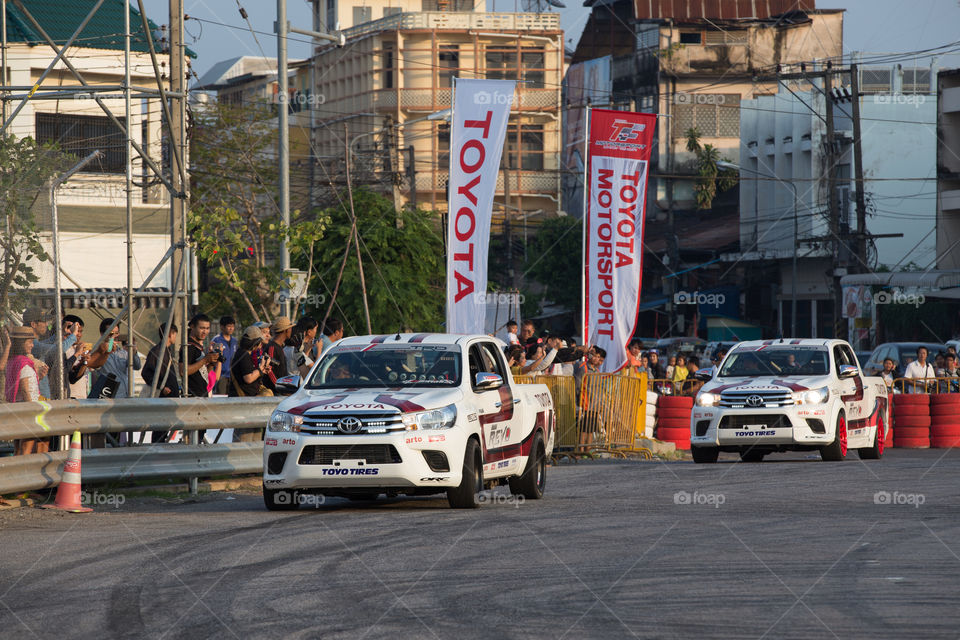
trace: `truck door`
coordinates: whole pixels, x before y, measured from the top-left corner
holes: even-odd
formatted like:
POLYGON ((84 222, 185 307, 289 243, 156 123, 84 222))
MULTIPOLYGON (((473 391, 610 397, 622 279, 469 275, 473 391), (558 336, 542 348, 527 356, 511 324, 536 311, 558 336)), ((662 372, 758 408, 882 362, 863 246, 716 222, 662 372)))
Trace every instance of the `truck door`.
POLYGON ((867 419, 870 413, 865 397, 866 396, 861 372, 858 367, 858 374, 852 378, 840 379, 839 374, 840 370, 843 365, 857 366, 855 356, 847 345, 836 345, 834 349, 835 369, 835 375, 837 375, 847 421, 848 437, 862 435, 867 426, 867 419))
POLYGON ((512 472, 518 461, 513 459, 520 455, 520 446, 523 436, 519 428, 519 407, 515 407, 515 398, 507 381, 505 365, 497 352, 497 347, 492 343, 480 342, 470 346, 470 381, 473 387, 482 432, 484 456, 484 473, 488 478, 512 472), (503 382, 498 388, 479 390, 476 386, 476 373, 491 373, 500 376, 503 382))

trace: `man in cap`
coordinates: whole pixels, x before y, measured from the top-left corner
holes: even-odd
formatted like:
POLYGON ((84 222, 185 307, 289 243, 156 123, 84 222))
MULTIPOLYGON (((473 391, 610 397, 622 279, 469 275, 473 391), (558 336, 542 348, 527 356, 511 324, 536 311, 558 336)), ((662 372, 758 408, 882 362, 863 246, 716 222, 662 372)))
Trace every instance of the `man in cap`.
POLYGON ((265 348, 265 352, 271 359, 270 364, 272 381, 275 383, 277 379, 287 376, 288 374, 286 358, 284 352, 286 341, 290 336, 294 326, 288 317, 278 317, 270 327, 271 335, 271 339, 265 348))

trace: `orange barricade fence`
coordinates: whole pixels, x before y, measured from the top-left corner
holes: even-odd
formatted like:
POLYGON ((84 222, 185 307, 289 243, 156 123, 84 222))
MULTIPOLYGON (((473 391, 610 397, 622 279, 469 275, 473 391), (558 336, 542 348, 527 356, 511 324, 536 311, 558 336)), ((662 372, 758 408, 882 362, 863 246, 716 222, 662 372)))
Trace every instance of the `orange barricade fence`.
POLYGON ((646 400, 647 380, 644 373, 639 377, 625 375, 591 373, 584 376, 580 396, 577 425, 579 452, 602 450, 613 452, 639 452, 650 453, 645 449, 636 447, 635 439, 643 434, 646 416, 646 400))
POLYGON ((556 421, 556 433, 555 450, 572 450, 577 446, 578 442, 576 414, 576 390, 575 379, 571 376, 545 375, 538 376, 520 375, 513 378, 519 383, 526 383, 545 384, 549 389, 553 399, 556 421))
POLYGON ((960 393, 960 377, 937 377, 935 378, 898 378, 894 380, 891 388, 894 393, 938 394, 951 393, 960 393))

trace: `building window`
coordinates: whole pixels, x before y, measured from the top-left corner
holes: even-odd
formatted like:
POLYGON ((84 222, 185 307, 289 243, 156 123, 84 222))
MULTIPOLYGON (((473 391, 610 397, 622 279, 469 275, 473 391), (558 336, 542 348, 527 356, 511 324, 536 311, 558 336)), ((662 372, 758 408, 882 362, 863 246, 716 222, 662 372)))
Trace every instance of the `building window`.
POLYGON ((702 33, 698 31, 694 32, 680 32, 680 44, 696 44, 698 45, 702 43, 702 33))
POLYGON ((392 42, 385 42, 383 45, 383 54, 382 61, 383 65, 382 78, 382 86, 386 89, 390 89, 394 87, 394 46, 392 42))
POLYGON ((443 11, 466 12, 473 11, 475 3, 474 0, 422 0, 422 11, 443 11))
POLYGON ((459 68, 459 45, 440 45, 438 55, 438 79, 439 87, 446 88, 452 87, 452 78, 458 74, 459 68))
POLYGON ((450 135, 450 125, 445 123, 438 123, 437 128, 437 171, 444 171, 448 169, 449 165, 450 135))
MULTIPOLYGON (((113 124, 107 116, 88 116, 44 113, 36 113, 37 141, 42 144, 55 143, 63 151, 82 159, 97 149, 102 153, 101 158, 85 166, 81 171, 96 173, 124 173, 126 168, 126 149, 124 132, 113 124)), ((125 118, 118 118, 121 124, 125 127, 125 118)))
POLYGON ((357 25, 368 22, 372 20, 372 7, 368 6, 353 6, 353 24, 357 25))
POLYGON ((517 64, 517 48, 504 49, 488 48, 485 53, 486 79, 498 79, 519 80, 525 82, 525 88, 543 88, 545 72, 545 50, 541 47, 523 47, 520 51, 520 65, 517 64))
POLYGON ((383 17, 388 17, 392 15, 400 14, 403 11, 401 7, 383 7, 383 17))
POLYGON ((508 124, 505 148, 505 166, 511 169, 520 169, 526 171, 543 171, 543 164, 544 130, 542 125, 526 125, 508 124))
POLYGON ((336 0, 326 0, 326 21, 327 29, 330 30, 336 29, 338 20, 336 12, 336 0))

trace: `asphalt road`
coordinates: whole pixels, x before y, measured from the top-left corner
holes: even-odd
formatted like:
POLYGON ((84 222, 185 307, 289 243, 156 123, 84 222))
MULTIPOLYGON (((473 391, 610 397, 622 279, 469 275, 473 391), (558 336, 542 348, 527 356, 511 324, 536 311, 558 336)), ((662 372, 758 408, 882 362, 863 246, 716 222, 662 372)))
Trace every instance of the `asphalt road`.
POLYGON ((121 505, 101 504, 93 514, 77 515, 27 508, 0 513, 0 637, 337 638, 573 638, 592 637, 853 638, 958 637, 960 615, 960 451, 893 451, 877 462, 823 463, 800 454, 777 454, 760 464, 610 461, 567 463, 549 468, 546 498, 517 504, 501 493, 477 511, 452 511, 441 498, 396 499, 361 505, 333 498, 321 507, 293 513, 267 513, 258 494, 212 494, 191 502, 137 497, 121 505))

